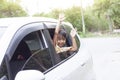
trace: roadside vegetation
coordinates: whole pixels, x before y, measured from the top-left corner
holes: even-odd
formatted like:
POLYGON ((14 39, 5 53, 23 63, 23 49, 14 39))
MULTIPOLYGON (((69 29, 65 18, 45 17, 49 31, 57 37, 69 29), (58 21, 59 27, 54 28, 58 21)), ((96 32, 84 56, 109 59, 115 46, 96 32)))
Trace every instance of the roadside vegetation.
POLYGON ((27 16, 28 15, 26 11, 22 9, 23 8, 19 5, 17 1, 15 2, 14 2, 7 0, 0 0, 0 18, 9 17, 16 17, 27 16))
MULTIPOLYGON (((41 12, 43 13, 37 13, 32 16, 42 16, 46 17, 57 18, 59 13, 64 13, 66 17, 66 21, 68 21, 72 23, 75 28, 77 28, 78 33, 79 31, 80 36, 85 37, 112 37, 116 36, 115 37, 120 35, 120 33, 114 33, 114 30, 119 29, 120 29, 120 1, 118 0, 94 0, 94 5, 92 6, 90 6, 85 9, 79 6, 71 6, 70 8, 66 9, 53 9, 49 12, 47 13, 41 12), (86 31, 83 31, 82 14, 83 13, 84 20, 84 24, 85 28, 83 29, 86 31)), ((28 16, 27 10, 26 12, 19 4, 19 1, 21 0, 16 0, 16 2, 9 2, 6 0, 0 0, 1 4, 0 5, 0 17, 13 17, 24 16, 28 16)))
POLYGON ((106 33, 108 32, 104 33, 94 32, 95 33, 91 32, 87 32, 86 35, 80 34, 79 34, 81 38, 93 38, 91 37, 95 38, 93 37, 102 38, 107 38, 111 37, 112 38, 119 37, 120 39, 120 33, 106 33))
POLYGON ((78 6, 74 6, 68 9, 63 10, 59 9, 55 9, 53 10, 49 13, 48 14, 42 13, 38 14, 40 13, 33 15, 36 16, 44 16, 57 18, 58 14, 58 13, 63 12, 65 13, 66 19, 68 21, 72 23, 74 27, 76 27, 81 36, 86 37, 99 37, 97 36, 101 37, 104 36, 108 37, 115 36, 119 36, 119 33, 114 33, 114 29, 120 29, 120 7, 117 6, 120 6, 120 4, 119 0, 94 0, 95 2, 95 4, 91 7, 87 7, 86 9, 82 9, 82 8, 78 6), (81 17, 82 13, 81 11, 83 10, 83 13, 85 25, 85 35, 83 32, 82 15, 81 17))

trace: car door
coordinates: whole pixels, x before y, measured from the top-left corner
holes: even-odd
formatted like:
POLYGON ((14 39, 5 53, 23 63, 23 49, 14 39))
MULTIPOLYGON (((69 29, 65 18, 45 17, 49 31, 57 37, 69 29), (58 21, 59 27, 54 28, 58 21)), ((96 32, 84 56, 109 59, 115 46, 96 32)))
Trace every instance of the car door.
MULTIPOLYGON (((89 70, 88 69, 83 67, 86 65, 82 64, 83 62, 82 58, 83 59, 86 59, 84 55, 84 57, 80 55, 80 50, 79 52, 80 46, 80 41, 78 35, 76 37, 76 41, 78 45, 78 49, 77 51, 72 53, 72 54, 67 57, 66 57, 59 62, 55 65, 53 66, 55 67, 51 68, 53 69, 47 72, 46 70, 45 75, 45 80, 81 80, 79 79, 83 80, 87 80, 85 79, 86 73, 87 72, 83 69, 89 70)), ((63 25, 63 28, 68 31, 68 34, 72 28, 68 25, 63 25)), ((51 25, 46 23, 47 26, 49 26, 51 25)), ((54 32, 50 30, 52 29, 48 29, 51 31, 48 32, 54 32)), ((81 52, 82 54, 82 49, 81 52)), ((48 33, 50 34, 52 33, 48 33)))
POLYGON ((41 64, 39 66, 38 64, 39 62, 40 64, 40 60, 39 57, 37 61, 37 62, 35 61, 37 60, 32 61, 32 65, 31 63, 30 65, 27 63, 31 62, 30 58, 32 57, 36 54, 38 58, 40 53, 41 58, 45 58, 41 60, 45 62, 43 63, 47 63, 45 64, 43 64, 45 68, 49 69, 49 68, 53 66, 53 60, 50 55, 49 52, 45 39, 43 35, 42 30, 44 29, 43 24, 44 23, 36 22, 38 23, 33 23, 26 25, 22 27, 15 33, 7 50, 6 53, 5 57, 6 63, 8 74, 8 80, 14 80, 15 76, 20 70, 31 69, 36 69, 42 71, 40 72, 44 72, 46 70, 42 70, 39 68, 41 64), (37 52, 39 53, 37 55, 37 52), (33 64, 36 63, 38 63, 37 64, 33 64), (43 53, 45 54, 42 54, 43 53))

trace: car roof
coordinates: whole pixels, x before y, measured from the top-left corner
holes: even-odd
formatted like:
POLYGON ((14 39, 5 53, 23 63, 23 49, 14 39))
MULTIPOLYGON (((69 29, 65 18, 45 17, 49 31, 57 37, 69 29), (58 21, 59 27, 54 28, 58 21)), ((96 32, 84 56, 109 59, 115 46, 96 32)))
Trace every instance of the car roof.
POLYGON ((13 26, 20 25, 17 27, 21 27, 20 26, 28 23, 37 22, 57 22, 57 20, 52 18, 40 17, 12 17, 8 18, 0 18, 0 26, 5 27, 3 26, 7 27, 9 26, 13 26))

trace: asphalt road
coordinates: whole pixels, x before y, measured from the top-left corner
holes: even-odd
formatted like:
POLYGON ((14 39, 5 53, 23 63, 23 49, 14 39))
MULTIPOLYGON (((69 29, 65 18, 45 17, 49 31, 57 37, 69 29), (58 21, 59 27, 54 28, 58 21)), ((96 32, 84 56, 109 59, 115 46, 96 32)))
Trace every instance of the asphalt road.
POLYGON ((94 71, 96 75, 97 80, 120 80, 120 38, 82 38, 82 39, 85 43, 89 51, 92 56, 93 60, 93 65, 94 71))

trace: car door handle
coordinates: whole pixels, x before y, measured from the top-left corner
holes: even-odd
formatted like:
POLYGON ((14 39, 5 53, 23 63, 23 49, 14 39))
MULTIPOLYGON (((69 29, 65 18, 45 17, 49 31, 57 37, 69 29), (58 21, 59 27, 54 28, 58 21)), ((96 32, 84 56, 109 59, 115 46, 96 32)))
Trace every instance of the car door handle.
POLYGON ((81 64, 82 67, 87 63, 85 62, 81 64))

